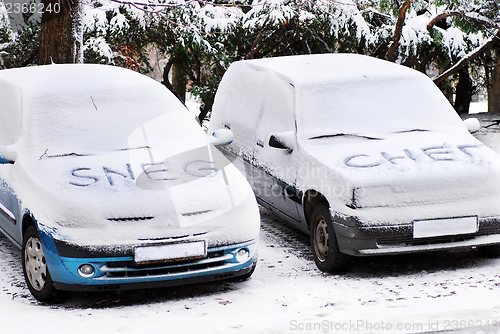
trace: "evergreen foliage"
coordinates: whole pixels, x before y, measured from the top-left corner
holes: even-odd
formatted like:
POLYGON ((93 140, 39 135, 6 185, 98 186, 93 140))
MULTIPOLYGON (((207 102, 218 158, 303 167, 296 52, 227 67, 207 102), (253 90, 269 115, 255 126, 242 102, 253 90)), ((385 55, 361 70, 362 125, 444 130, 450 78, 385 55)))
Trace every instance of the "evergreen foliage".
MULTIPOLYGON (((217 0, 212 2, 181 0, 140 0, 133 2, 118 0, 93 0, 85 4, 84 62, 114 64, 145 73, 152 69, 148 61, 148 53, 152 45, 168 58, 167 69, 176 65, 185 72, 190 84, 190 91, 201 98, 208 114, 219 81, 230 63, 236 60, 313 53, 341 52, 360 53, 386 59, 390 46, 397 42, 396 62, 409 66, 433 76, 452 66, 486 43, 500 28, 500 9, 498 0, 413 0, 405 12, 402 27, 397 25, 400 9, 405 2, 401 0, 217 0), (398 28, 401 33, 400 41, 392 41, 398 28)), ((9 26, 4 7, 0 15, 0 66, 7 67, 25 66, 36 63, 37 36, 39 32, 39 21, 27 19, 23 28, 15 32, 9 26)), ((486 85, 492 64, 491 52, 486 52, 469 63, 470 72, 477 85, 486 85)))

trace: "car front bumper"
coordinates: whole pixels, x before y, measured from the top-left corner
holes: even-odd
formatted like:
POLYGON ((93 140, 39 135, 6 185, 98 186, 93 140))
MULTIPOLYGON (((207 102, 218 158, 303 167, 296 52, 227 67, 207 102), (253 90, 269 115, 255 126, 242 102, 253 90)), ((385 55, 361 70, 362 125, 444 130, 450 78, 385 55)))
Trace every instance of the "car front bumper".
POLYGON ((246 242, 208 248, 205 258, 165 262, 158 262, 142 264, 134 262, 133 245, 116 248, 113 253, 95 253, 90 257, 71 257, 63 256, 73 254, 71 245, 53 239, 51 235, 41 230, 40 236, 50 274, 56 288, 62 290, 90 291, 97 290, 121 290, 167 286, 172 286, 236 278, 252 271, 257 261, 257 252, 258 240, 251 240, 246 242), (79 273, 79 268, 85 264, 93 267, 94 271, 90 277, 85 277, 79 273))
POLYGON ((388 224, 369 226, 364 226, 356 223, 354 218, 342 219, 334 216, 333 218, 335 231, 340 250, 344 253, 355 256, 384 255, 434 251, 447 249, 468 248, 500 244, 500 217, 479 218, 477 222, 477 231, 474 233, 434 236, 436 237, 414 238, 414 221, 403 224, 393 225, 388 224))

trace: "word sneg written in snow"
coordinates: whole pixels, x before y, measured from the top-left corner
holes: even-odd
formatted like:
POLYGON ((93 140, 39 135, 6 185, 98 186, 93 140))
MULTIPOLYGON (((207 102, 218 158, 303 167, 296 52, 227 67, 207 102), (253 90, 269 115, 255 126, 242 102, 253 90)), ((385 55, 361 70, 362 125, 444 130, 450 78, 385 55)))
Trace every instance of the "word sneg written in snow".
POLYGON ((112 187, 117 185, 117 180, 125 180, 136 181, 138 187, 143 188, 144 183, 167 182, 170 186, 185 183, 196 179, 210 176, 219 170, 213 161, 199 160, 187 162, 182 168, 170 167, 167 161, 156 163, 146 163, 141 165, 142 172, 136 178, 129 163, 125 164, 125 167, 120 171, 104 166, 97 168, 81 167, 72 169, 70 173, 72 179, 68 184, 78 187, 87 187, 101 182, 102 180, 112 187))

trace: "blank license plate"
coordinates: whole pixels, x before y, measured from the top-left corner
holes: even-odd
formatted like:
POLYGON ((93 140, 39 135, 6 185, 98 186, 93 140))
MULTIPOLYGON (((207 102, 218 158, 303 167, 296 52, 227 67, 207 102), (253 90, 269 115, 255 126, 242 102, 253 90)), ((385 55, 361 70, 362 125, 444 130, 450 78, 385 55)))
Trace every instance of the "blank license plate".
POLYGON ((206 256, 205 241, 196 242, 180 243, 155 246, 140 246, 135 248, 134 257, 134 261, 138 263, 183 260, 201 258, 206 256))
POLYGON ((421 238, 456 235, 477 233, 478 227, 478 221, 477 217, 462 217, 460 218, 437 219, 431 220, 414 221, 413 228, 413 238, 421 238))

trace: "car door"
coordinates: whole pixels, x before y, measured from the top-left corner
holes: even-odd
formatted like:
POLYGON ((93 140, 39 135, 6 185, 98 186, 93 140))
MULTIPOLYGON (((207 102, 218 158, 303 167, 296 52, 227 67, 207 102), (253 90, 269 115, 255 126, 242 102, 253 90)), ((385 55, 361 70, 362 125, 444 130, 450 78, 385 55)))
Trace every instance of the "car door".
MULTIPOLYGON (((2 171, 0 171, 0 227, 3 230, 13 238, 17 239, 16 231, 18 230, 16 220, 17 222, 18 201, 13 191, 7 183, 1 178, 2 171)), ((4 165, 0 165, 0 169, 5 170, 5 167, 11 167, 4 165)))
MULTIPOLYGON (((18 87, 0 79, 0 148, 9 146, 17 142, 21 133, 21 119, 22 105, 21 98, 22 94, 18 87)), ((16 225, 16 221, 18 213, 18 200, 8 181, 15 166, 7 161, 0 161, 0 228, 12 238, 20 241, 20 228, 16 225)))
POLYGON ((265 91, 255 136, 254 165, 253 187, 257 197, 263 204, 271 207, 292 220, 300 221, 296 205, 301 199, 300 193, 295 187, 297 175, 297 165, 296 134, 294 110, 294 88, 292 84, 272 73, 267 80, 267 90, 265 91))

